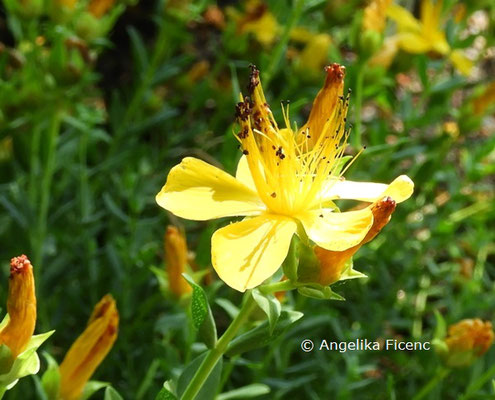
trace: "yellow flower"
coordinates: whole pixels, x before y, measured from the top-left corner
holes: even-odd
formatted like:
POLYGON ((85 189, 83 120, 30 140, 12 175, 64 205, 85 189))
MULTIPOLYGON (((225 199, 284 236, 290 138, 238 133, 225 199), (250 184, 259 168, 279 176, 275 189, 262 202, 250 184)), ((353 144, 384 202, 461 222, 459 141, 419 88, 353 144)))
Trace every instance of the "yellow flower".
POLYGON ((486 353, 492 344, 494 339, 494 334, 491 322, 484 322, 479 319, 465 319, 449 327, 448 331, 448 335, 445 341, 448 349, 447 356, 447 364, 454 367, 459 366, 463 366, 471 364, 475 359, 486 353))
POLYGON ((384 31, 386 20, 386 11, 392 0, 372 0, 364 10, 363 17, 363 28, 366 32, 368 30, 375 31, 379 33, 384 31))
POLYGON ((26 348, 34 332, 36 321, 36 303, 35 288, 32 265, 29 260, 24 254, 20 256, 12 258, 11 262, 9 288, 7 304, 7 311, 9 315, 9 322, 0 333, 0 344, 4 344, 8 346, 14 359, 26 348))
POLYGON ((115 302, 111 295, 105 295, 95 307, 85 330, 71 346, 59 368, 60 374, 60 396, 61 400, 77 400, 80 398, 85 385, 99 365, 111 349, 117 337, 119 317, 115 302))
POLYGON ((374 65, 380 65, 389 66, 383 62, 391 62, 393 58, 390 56, 391 50, 394 55, 400 49, 409 53, 415 54, 419 54, 432 52, 449 58, 454 65, 462 74, 467 75, 471 72, 472 63, 463 53, 458 50, 452 51, 446 39, 445 33, 441 25, 442 0, 435 1, 431 0, 422 0, 421 7, 420 20, 418 20, 406 9, 396 4, 389 5, 387 9, 387 15, 397 23, 397 33, 389 39, 384 50, 388 51, 386 58, 380 54, 370 61, 374 65))
POLYGON ((243 98, 236 108, 238 120, 241 127, 237 137, 241 144, 244 155, 239 162, 235 178, 223 171, 196 158, 186 158, 171 170, 166 183, 156 198, 159 205, 180 217, 195 220, 206 220, 223 217, 242 216, 249 217, 218 230, 212 235, 212 264, 222 280, 235 289, 242 291, 258 286, 277 271, 287 255, 292 237, 296 232, 303 241, 310 240, 326 250, 343 251, 360 243, 373 225, 373 214, 370 207, 358 211, 338 212, 333 199, 353 199, 371 202, 389 196, 397 202, 405 201, 412 193, 413 183, 407 176, 400 176, 389 185, 346 181, 341 176, 342 159, 349 133, 345 126, 349 97, 343 97, 344 67, 334 64, 326 68, 327 75, 324 86, 317 95, 307 123, 298 131, 291 129, 287 109, 284 113, 286 128, 279 128, 267 103, 260 83, 258 70, 252 66, 249 88, 249 97, 243 98))
POLYGON ((188 253, 186 240, 183 234, 174 226, 168 226, 166 231, 164 243, 165 251, 166 265, 169 281, 169 287, 172 293, 179 297, 184 294, 190 293, 192 289, 182 275, 186 270, 186 267, 188 263, 188 253))
POLYGON ((256 40, 264 46, 270 46, 275 40, 280 30, 280 27, 274 15, 269 10, 266 4, 258 0, 249 0, 246 4, 245 14, 241 16, 231 9, 229 11, 233 18, 236 19, 238 32, 245 34, 247 33, 251 33, 255 36, 256 40))
POLYGON ((328 52, 332 42, 330 35, 323 33, 314 33, 302 27, 297 27, 291 30, 290 35, 291 41, 296 42, 303 43, 304 47, 295 57, 298 68, 311 72, 314 74, 320 74, 322 69, 326 64, 328 60, 328 52))

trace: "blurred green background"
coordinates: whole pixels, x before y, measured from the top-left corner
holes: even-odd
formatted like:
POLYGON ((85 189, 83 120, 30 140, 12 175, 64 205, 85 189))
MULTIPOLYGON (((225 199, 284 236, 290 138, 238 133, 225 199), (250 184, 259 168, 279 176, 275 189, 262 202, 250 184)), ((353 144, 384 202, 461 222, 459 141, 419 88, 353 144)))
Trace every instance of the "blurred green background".
MULTIPOLYGON (((405 173, 416 183, 413 197, 399 206, 382 234, 358 252, 353 266, 370 277, 333 286, 347 301, 319 301, 289 293, 285 304, 306 315, 268 347, 225 360, 223 391, 254 383, 266 383, 272 391, 259 399, 409 399, 430 380, 442 363, 435 352, 301 352, 301 339, 349 341, 356 339, 402 338, 408 340, 431 340, 435 326, 434 310, 438 310, 449 324, 467 318, 495 319, 495 130, 493 77, 495 73, 494 21, 495 9, 492 1, 444 2, 441 28, 451 49, 463 51, 475 65, 467 77, 457 72, 447 56, 430 51, 417 55, 400 50, 387 69, 369 62, 397 27, 389 18, 383 31, 367 37, 361 28, 365 1, 182 1, 100 2, 109 5, 102 16, 89 13, 85 1, 4 0, 0 8, 0 246, 1 279, 0 306, 5 307, 9 258, 25 252, 36 270, 38 307, 37 331, 57 330, 43 348, 59 361, 85 325, 93 306, 107 292, 115 296, 121 317, 118 341, 94 377, 111 383, 125 399, 153 399, 165 380, 178 376, 198 350, 184 304, 163 291, 151 267, 163 268, 163 237, 167 224, 183 226, 199 267, 210 268, 209 240, 213 231, 228 221, 195 222, 179 220, 156 205, 154 197, 164 183, 169 169, 190 154, 232 172, 240 155, 233 133, 235 104, 247 85, 250 62, 259 67, 265 92, 277 119, 282 119, 279 101, 290 100, 291 119, 301 126, 324 79, 323 66, 334 61, 347 67, 346 87, 353 89, 349 119, 354 125, 349 155, 359 151, 359 140, 368 147, 346 174, 348 179, 387 183, 405 173)), ((482 376, 495 362, 494 348, 471 366, 453 372, 431 392, 432 399, 495 398, 494 376, 482 376)), ((231 321, 218 298, 239 305, 241 297, 217 280, 206 288, 220 333, 231 321)), ((9 399, 38 399, 36 379, 26 377, 5 397, 9 399)), ((418 17, 421 3, 409 1, 400 3, 418 17)))

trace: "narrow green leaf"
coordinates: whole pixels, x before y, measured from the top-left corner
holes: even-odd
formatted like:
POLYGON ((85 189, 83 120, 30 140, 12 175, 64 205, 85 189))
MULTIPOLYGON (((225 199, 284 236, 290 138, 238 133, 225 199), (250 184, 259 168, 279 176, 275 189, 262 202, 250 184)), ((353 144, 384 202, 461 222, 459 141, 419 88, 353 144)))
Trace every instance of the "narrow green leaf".
POLYGON ((269 323, 266 321, 258 326, 234 339, 229 345, 227 349, 226 355, 232 356, 246 352, 260 347, 264 347, 281 335, 286 329, 302 317, 304 314, 296 311, 282 311, 272 334, 270 334, 269 323))
POLYGON ((243 399, 254 398, 260 396, 270 393, 270 387, 264 384, 253 384, 224 393, 223 393, 216 397, 216 400, 222 400, 243 399))
POLYGON ((194 282, 192 278, 186 274, 182 274, 193 289, 193 292, 191 298, 191 314, 195 328, 198 329, 200 337, 209 348, 213 348, 216 344, 217 338, 217 334, 216 327, 206 294, 202 288, 194 282))
POLYGON ((48 367, 41 379, 41 385, 48 399, 57 399, 59 395, 60 380, 60 376, 59 367, 55 359, 48 354, 49 353, 44 352, 43 355, 46 360, 48 364, 48 367))
POLYGON ((281 311, 281 307, 280 302, 276 299, 274 295, 270 294, 262 294, 259 290, 255 289, 252 293, 254 299, 260 308, 264 311, 268 318, 269 324, 269 331, 270 335, 272 334, 276 324, 280 316, 281 311))
POLYGON ((105 400, 123 400, 122 396, 111 386, 107 386, 105 390, 104 399, 105 400))
POLYGON ((85 400, 89 399, 92 395, 101 389, 109 386, 110 385, 108 382, 94 381, 89 381, 85 386, 82 393, 81 400, 85 400))
POLYGON ((155 400, 177 400, 176 396, 168 390, 166 388, 162 388, 155 398, 155 400))
POLYGON ((345 298, 336 293, 332 291, 330 287, 315 287, 303 286, 298 288, 298 292, 302 295, 307 297, 319 299, 324 300, 337 300, 341 301, 345 300, 345 298))

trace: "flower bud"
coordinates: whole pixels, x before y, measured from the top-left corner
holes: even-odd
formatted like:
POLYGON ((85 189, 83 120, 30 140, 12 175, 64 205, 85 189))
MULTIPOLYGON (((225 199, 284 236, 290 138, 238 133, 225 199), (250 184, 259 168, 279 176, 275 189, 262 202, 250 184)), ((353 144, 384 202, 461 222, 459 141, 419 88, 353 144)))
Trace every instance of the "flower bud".
POLYGON ((36 321, 36 305, 35 286, 32 266, 29 260, 25 255, 22 255, 11 259, 9 287, 7 305, 7 311, 9 315, 9 322, 0 333, 0 344, 4 344, 8 346, 14 359, 25 349, 34 332, 36 321))
POLYGON ((169 286, 171 292, 178 297, 191 292, 192 289, 182 275, 186 271, 186 267, 188 264, 188 253, 186 240, 184 235, 175 226, 168 226, 165 236, 164 241, 166 268, 168 274, 169 286))
POLYGON ((484 322, 479 319, 465 319, 449 327, 447 336, 444 341, 447 346, 447 350, 444 355, 446 364, 451 367, 456 367, 467 366, 486 353, 492 344, 494 339, 494 334, 491 322, 484 322))
POLYGON ((314 252, 319 263, 319 274, 317 282, 323 285, 329 285, 341 279, 347 268, 349 269, 351 257, 360 249, 363 244, 367 243, 373 239, 389 221, 396 206, 396 202, 388 196, 383 199, 373 204, 371 208, 373 215, 373 224, 364 239, 359 244, 344 251, 330 251, 315 245, 314 252))
POLYGON ((59 368, 60 374, 60 400, 79 400, 85 385, 111 349, 117 337, 119 317, 115 301, 111 295, 105 295, 95 307, 86 328, 73 344, 67 353, 59 368))

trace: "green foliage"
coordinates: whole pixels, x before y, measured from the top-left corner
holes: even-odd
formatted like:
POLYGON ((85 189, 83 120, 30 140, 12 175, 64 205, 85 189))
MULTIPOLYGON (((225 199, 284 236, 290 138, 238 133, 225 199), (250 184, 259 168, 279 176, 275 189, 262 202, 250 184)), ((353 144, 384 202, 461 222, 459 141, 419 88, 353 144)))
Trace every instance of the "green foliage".
MULTIPOLYGON (((255 291, 256 309, 215 368, 201 395, 205 398, 317 399, 413 398, 442 369, 442 358, 434 351, 415 352, 323 351, 302 352, 300 345, 303 339, 337 341, 400 339, 441 342, 449 325, 467 317, 495 321, 495 242, 493 97, 481 113, 475 112, 475 102, 493 81, 494 1, 444 2, 443 16, 448 45, 473 56, 476 70, 467 78, 457 73, 446 55, 398 53, 389 67, 368 64, 377 48, 395 32, 395 24, 389 21, 382 35, 360 31, 365 1, 265 1, 280 27, 270 44, 260 43, 255 32, 243 32, 239 22, 248 8, 246 2, 119 1, 101 20, 88 12, 85 0, 73 10, 54 9, 58 1, 2 1, 0 7, 0 249, 1 275, 0 305, 5 308, 8 259, 24 252, 31 258, 36 276, 38 307, 37 331, 57 330, 44 347, 51 355, 41 365, 42 379, 21 379, 4 397, 15 400, 54 396, 58 383, 56 363, 82 330, 92 306, 108 291, 116 297, 120 316, 119 339, 97 371, 94 378, 113 383, 93 382, 86 387, 98 399, 172 399, 182 393, 203 359, 239 312, 241 297, 217 279, 211 267, 210 242, 212 233, 229 221, 194 222, 181 220, 157 207, 154 197, 166 180, 168 171, 185 156, 196 156, 233 173, 240 155, 235 138, 234 112, 240 91, 245 92, 250 62, 259 65, 267 99, 278 122, 283 123, 278 101, 290 99, 290 121, 302 127, 324 78, 323 64, 313 71, 304 68, 301 59, 307 44, 291 37, 291 27, 302 27, 311 34, 328 34, 332 42, 326 50, 311 53, 310 61, 323 54, 323 63, 338 62, 347 67, 346 86, 352 89, 348 119, 354 126, 350 135, 349 157, 357 155, 361 142, 368 147, 345 172, 347 180, 388 182, 405 173, 415 182, 415 194, 399 205, 382 233, 358 251, 345 276, 354 277, 353 266, 369 278, 336 282, 331 288, 305 284, 280 299, 255 291), (187 234, 189 249, 196 253, 190 321, 185 304, 163 294, 157 276, 163 278, 163 237, 167 224, 181 225, 187 234), (455 21, 454 6, 466 5, 466 15, 455 21), (347 301, 324 302, 317 299, 342 297, 347 301)), ((495 353, 493 348, 470 366, 450 373, 437 382, 429 398, 493 398, 495 353)), ((4 383, 38 370, 39 360, 33 350, 19 359, 14 375, 0 375, 4 383)), ((286 260, 282 272, 293 281, 298 280, 298 258, 286 260)), ((346 211, 357 204, 340 201, 335 205, 346 211)), ((3 345, 0 359, 9 355, 3 345)))

